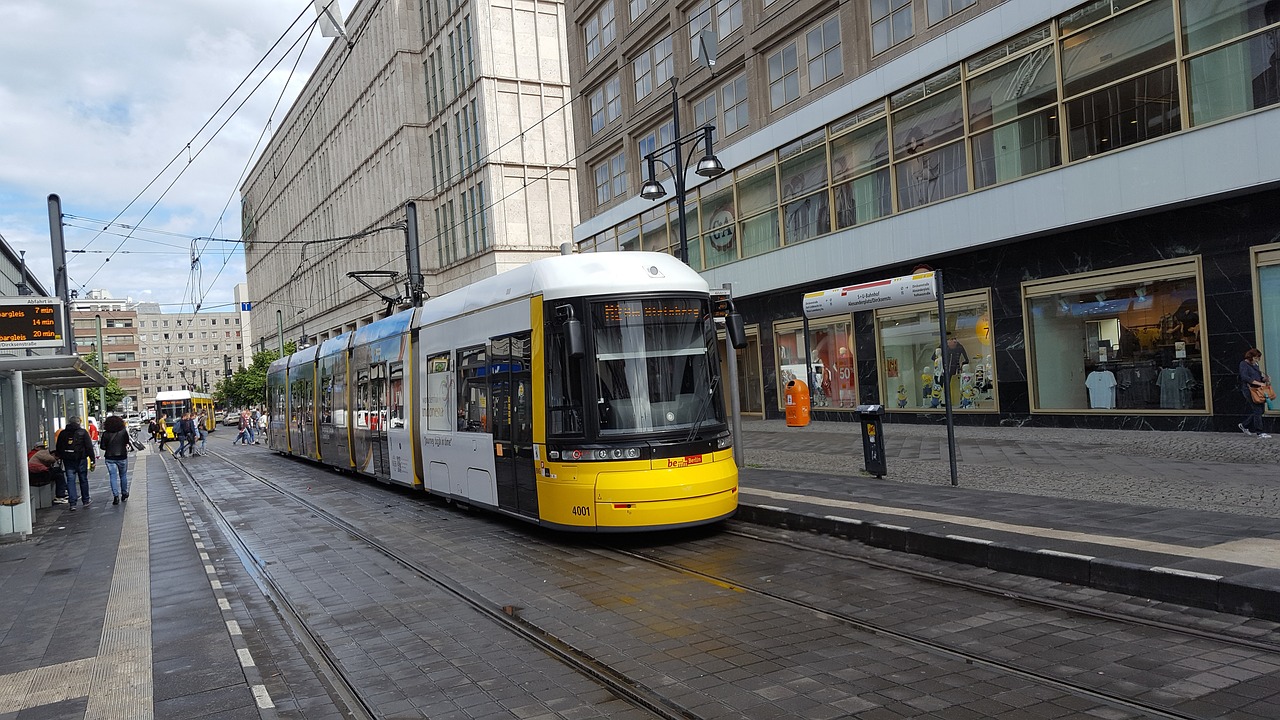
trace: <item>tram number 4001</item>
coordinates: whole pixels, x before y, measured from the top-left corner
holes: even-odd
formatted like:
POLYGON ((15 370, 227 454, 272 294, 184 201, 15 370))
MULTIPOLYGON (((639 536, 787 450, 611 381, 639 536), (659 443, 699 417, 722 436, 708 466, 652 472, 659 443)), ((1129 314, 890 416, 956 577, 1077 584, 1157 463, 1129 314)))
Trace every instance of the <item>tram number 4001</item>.
POLYGON ((576 516, 590 516, 590 506, 572 506, 572 514, 576 516))

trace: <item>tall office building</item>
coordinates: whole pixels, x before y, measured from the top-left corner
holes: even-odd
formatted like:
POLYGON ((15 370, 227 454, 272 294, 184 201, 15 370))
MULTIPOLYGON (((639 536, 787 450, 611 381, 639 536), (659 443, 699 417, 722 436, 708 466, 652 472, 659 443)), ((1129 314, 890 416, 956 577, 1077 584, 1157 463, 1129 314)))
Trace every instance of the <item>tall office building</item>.
MULTIPOLYGON (((858 403, 882 403, 900 421, 930 420, 949 390, 962 422, 1232 430, 1246 411, 1236 368, 1250 346, 1280 357, 1280 109, 1276 51, 1280 5, 1278 0, 1016 0, 704 0, 679 4, 654 0, 571 0, 569 38, 583 220, 573 231, 580 251, 649 249, 674 252, 681 239, 671 179, 660 163, 653 167, 669 194, 657 202, 638 197, 654 150, 706 124, 714 125, 714 152, 729 172, 711 181, 690 174, 686 199, 689 260, 716 287, 731 281, 753 339, 739 359, 741 404, 748 413, 781 416, 788 380, 808 380, 819 419, 849 419, 858 403), (908 275, 922 265, 943 271, 946 306, 942 341, 936 303, 802 318, 804 294, 908 275), (679 129, 675 127, 669 78, 677 78, 679 129), (715 63, 699 62, 699 48, 715 46, 715 63)), ((684 145, 696 163, 703 146, 684 145)))
POLYGON ((323 341, 405 307, 406 237, 403 227, 406 203, 414 201, 425 290, 431 297, 556 251, 570 240, 577 215, 562 3, 553 1, 467 0, 360 1, 345 20, 348 42, 335 39, 242 187, 242 227, 253 321, 268 348, 276 345, 281 327, 285 340, 323 341))

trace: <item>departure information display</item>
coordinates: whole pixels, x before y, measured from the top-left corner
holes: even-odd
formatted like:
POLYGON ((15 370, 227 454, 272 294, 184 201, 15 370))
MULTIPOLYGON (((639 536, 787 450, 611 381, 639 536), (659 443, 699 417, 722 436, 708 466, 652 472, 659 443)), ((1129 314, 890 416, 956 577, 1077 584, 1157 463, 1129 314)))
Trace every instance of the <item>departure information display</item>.
POLYGON ((22 296, 18 297, 0 297, 0 348, 34 348, 59 347, 64 344, 64 327, 65 315, 62 302, 58 299, 45 297, 22 296))

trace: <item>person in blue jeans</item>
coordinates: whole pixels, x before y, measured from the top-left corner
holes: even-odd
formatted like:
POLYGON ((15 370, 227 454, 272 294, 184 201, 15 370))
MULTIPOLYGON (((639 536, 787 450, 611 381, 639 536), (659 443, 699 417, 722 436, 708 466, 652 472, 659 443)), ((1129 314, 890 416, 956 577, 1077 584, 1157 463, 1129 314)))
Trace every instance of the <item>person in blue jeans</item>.
POLYGON ((55 448, 55 453, 63 463, 69 499, 69 510, 73 511, 82 496, 85 507, 90 504, 88 477, 90 459, 96 461, 96 454, 88 432, 82 427, 78 416, 70 416, 66 426, 58 435, 55 448))
POLYGON ((128 457, 131 441, 125 422, 118 416, 111 416, 106 419, 99 441, 107 466, 113 498, 113 505, 118 504, 122 498, 127 500, 129 496, 128 475, 128 457))

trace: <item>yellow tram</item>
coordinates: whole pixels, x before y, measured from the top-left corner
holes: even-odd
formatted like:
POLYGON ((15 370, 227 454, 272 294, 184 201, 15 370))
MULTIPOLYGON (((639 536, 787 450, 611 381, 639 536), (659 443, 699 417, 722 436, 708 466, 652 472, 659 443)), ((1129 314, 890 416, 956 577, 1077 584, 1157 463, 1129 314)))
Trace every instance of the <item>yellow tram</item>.
MULTIPOLYGON (((575 254, 543 259, 484 280, 276 361, 268 370, 269 444, 275 450, 556 528, 590 531, 637 531, 700 525, 729 517, 737 508, 738 475, 725 413, 713 307, 706 280, 679 260, 657 252, 575 254)), ((732 343, 741 343, 741 321, 734 314, 728 323, 732 343)))

